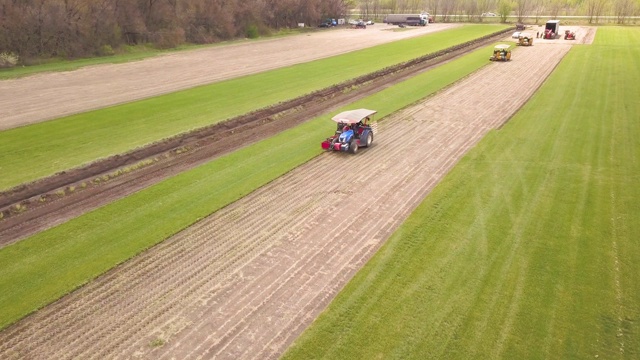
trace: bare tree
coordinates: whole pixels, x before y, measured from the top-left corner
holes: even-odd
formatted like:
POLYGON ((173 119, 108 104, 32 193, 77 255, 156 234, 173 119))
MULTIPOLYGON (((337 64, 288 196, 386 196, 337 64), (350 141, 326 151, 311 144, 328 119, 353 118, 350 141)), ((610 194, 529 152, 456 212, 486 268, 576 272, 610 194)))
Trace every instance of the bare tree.
POLYGON ((444 22, 448 22, 451 20, 451 16, 455 14, 458 8, 458 0, 441 0, 442 17, 442 21, 444 22))
POLYGON ((513 8, 513 4, 508 0, 500 0, 498 3, 498 14, 500 17, 502 23, 506 23, 506 19, 510 14, 513 8))
POLYGON ((372 10, 372 16, 369 18, 376 18, 374 19, 379 20, 383 17, 381 11, 382 11, 382 7, 381 0, 373 0, 372 3, 372 7, 371 12, 372 10))
POLYGON ((559 15, 561 9, 565 6, 566 0, 549 0, 547 3, 547 7, 546 7, 550 12, 550 14, 553 19, 557 19, 559 15))
POLYGON ((598 23, 599 17, 603 14, 605 7, 607 3, 607 0, 585 0, 584 4, 589 24, 598 23))
POLYGON ((479 15, 478 4, 476 0, 464 0, 462 3, 462 7, 467 19, 467 21, 473 21, 477 18, 481 18, 479 15))
POLYGON ((535 18, 535 23, 538 24, 541 17, 544 13, 545 8, 544 4, 544 0, 532 0, 532 5, 533 11, 535 18))
POLYGON ((436 16, 441 9, 441 4, 442 0, 428 0, 428 8, 432 13, 432 15, 434 19, 434 21, 436 20, 436 16))
POLYGON ((477 18, 479 22, 482 22, 483 18, 483 17, 479 15, 484 12, 488 12, 490 9, 490 1, 488 0, 478 0, 477 3, 477 12, 479 16, 477 18))
POLYGON ((515 13, 517 17, 517 21, 519 22, 523 22, 525 17, 529 14, 531 6, 531 0, 515 0, 515 13))
POLYGON ((370 19, 372 16, 373 10, 374 4, 373 6, 374 0, 361 0, 359 4, 359 8, 361 15, 364 19, 370 19))
POLYGON ((613 8, 616 19, 616 24, 625 24, 626 20, 629 16, 633 15, 634 11, 635 4, 634 4, 633 0, 614 0, 613 8))

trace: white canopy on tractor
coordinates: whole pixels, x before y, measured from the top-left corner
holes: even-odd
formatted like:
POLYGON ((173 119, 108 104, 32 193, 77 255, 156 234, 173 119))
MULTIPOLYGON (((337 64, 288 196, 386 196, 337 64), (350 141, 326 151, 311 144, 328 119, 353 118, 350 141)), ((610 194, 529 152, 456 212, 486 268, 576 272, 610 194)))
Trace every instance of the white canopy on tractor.
POLYGON ((367 117, 368 117, 378 112, 374 110, 364 109, 359 109, 353 110, 343 112, 338 114, 331 119, 338 123, 350 124, 354 124, 359 122, 367 117))
POLYGON ((511 46, 510 45, 504 44, 500 44, 495 46, 495 49, 507 49, 511 46))

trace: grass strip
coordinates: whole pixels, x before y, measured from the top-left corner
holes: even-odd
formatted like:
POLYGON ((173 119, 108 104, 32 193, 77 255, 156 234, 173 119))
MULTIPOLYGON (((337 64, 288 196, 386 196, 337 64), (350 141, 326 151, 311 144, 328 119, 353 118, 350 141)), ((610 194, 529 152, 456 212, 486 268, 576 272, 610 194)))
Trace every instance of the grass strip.
MULTIPOLYGON (((335 129, 327 114, 268 139, 234 152, 190 171, 178 175, 130 196, 0 250, 0 330, 37 309, 46 305, 93 279, 106 271, 165 239, 224 206, 244 196, 321 153, 319 142, 335 129)), ((380 118, 437 91, 487 64, 487 58, 492 46, 474 52, 353 104, 347 108, 367 107, 376 109, 380 118)))
POLYGON ((283 359, 417 359, 436 358, 459 359, 630 359, 640 357, 640 189, 640 124, 639 45, 640 28, 599 28, 595 45, 574 47, 528 104, 501 130, 491 132, 453 169, 363 269, 354 278, 309 329, 291 347, 283 359))
POLYGON ((343 55, 195 88, 148 99, 0 132, 0 191, 88 163, 101 158, 120 153, 193 129, 212 124, 261 108, 396 64, 495 32, 505 27, 482 25, 472 25, 424 36, 382 45, 343 55))

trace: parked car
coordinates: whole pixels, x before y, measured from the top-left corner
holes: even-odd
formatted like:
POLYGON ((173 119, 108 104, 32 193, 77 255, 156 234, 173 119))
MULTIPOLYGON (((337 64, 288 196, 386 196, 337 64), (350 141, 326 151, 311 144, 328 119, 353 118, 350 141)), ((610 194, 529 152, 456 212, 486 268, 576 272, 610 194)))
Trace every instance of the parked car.
POLYGON ((374 22, 372 20, 368 20, 364 23, 367 25, 374 25, 374 22))
POLYGON ((356 29, 366 29, 366 25, 367 26, 365 22, 363 21, 359 21, 355 26, 356 29))
POLYGON ((337 26, 337 23, 335 19, 327 19, 319 25, 317 26, 323 28, 337 26))
POLYGON ((512 38, 516 39, 520 39, 519 38, 521 34, 521 32, 519 31, 517 31, 512 34, 512 38))
POLYGON ((496 17, 497 15, 497 14, 490 12, 485 12, 487 13, 482 13, 481 16, 484 17, 496 17))

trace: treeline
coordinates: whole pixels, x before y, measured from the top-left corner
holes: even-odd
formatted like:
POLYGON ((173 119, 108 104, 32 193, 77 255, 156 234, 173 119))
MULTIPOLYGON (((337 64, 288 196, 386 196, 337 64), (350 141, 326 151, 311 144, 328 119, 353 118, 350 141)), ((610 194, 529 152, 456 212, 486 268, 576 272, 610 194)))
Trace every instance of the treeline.
POLYGON ((123 44, 151 43, 162 48, 174 47, 184 43, 204 44, 240 37, 256 37, 272 30, 287 27, 296 27, 299 22, 316 25, 328 17, 343 17, 352 5, 351 0, 0 0, 0 52, 8 52, 16 54, 22 59, 49 57, 61 57, 70 58, 110 54, 114 49, 123 44))
POLYGON ((382 18, 384 14, 397 12, 404 13, 426 11, 433 15, 437 15, 436 22, 462 21, 475 22, 483 22, 482 13, 491 12, 497 13, 504 23, 508 16, 515 16, 519 22, 528 21, 538 22, 548 18, 556 18, 560 16, 585 16, 589 24, 599 24, 606 17, 605 22, 614 22, 618 24, 636 23, 637 19, 632 17, 640 15, 640 0, 358 0, 358 9, 364 18, 382 18))

